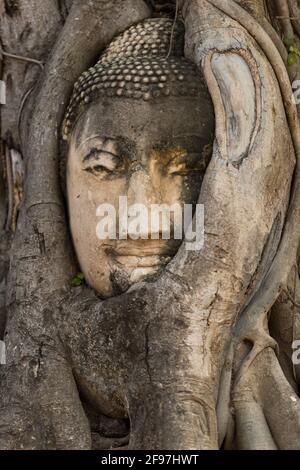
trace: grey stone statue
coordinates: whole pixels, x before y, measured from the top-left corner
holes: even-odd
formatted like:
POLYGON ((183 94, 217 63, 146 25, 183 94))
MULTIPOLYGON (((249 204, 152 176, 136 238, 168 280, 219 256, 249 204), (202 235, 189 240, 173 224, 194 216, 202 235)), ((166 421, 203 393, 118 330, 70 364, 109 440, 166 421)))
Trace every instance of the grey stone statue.
MULTIPOLYGON (((214 115, 211 100, 202 76, 197 67, 183 56, 183 28, 179 22, 172 31, 173 22, 167 18, 152 18, 133 26, 112 41, 95 66, 84 72, 75 85, 64 123, 64 137, 69 143, 67 171, 67 190, 71 227, 75 247, 81 267, 89 283, 105 298, 125 291, 134 283, 148 278, 161 270, 178 249, 181 240, 163 240, 159 226, 156 234, 144 233, 136 240, 99 240, 96 235, 96 211, 100 204, 109 203, 116 207, 120 196, 126 196, 128 204, 142 204, 146 207, 157 204, 180 205, 197 203, 203 176, 210 157, 214 126, 214 115)), ((123 216, 118 210, 118 218, 123 216)))

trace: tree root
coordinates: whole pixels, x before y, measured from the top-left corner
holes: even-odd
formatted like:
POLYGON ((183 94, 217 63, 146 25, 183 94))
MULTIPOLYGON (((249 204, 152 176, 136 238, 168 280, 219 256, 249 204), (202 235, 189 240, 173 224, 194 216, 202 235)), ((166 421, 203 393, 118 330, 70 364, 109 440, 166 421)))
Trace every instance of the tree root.
POLYGON ((284 376, 281 367, 273 350, 269 348, 263 350, 256 358, 239 382, 235 382, 232 394, 232 402, 236 418, 236 444, 238 448, 246 449, 272 449, 276 448, 288 450, 289 449, 300 449, 300 400, 284 376))
POLYGON ((292 100, 292 91, 290 82, 286 67, 277 49, 268 35, 258 23, 246 11, 231 0, 225 2, 218 0, 207 0, 213 5, 241 24, 254 38, 265 53, 273 68, 279 83, 294 146, 296 158, 296 166, 294 184, 290 204, 280 245, 277 253, 263 282, 242 314, 243 319, 236 330, 236 332, 240 338, 246 335, 250 325, 253 326, 263 311, 266 315, 276 300, 283 287, 287 285, 289 275, 297 257, 297 251, 299 246, 300 234, 300 129, 297 111, 296 107, 292 100))
POLYGON ((233 344, 230 344, 229 350, 221 375, 219 387, 219 392, 217 404, 217 412, 218 434, 218 438, 219 446, 221 446, 225 438, 228 431, 230 416, 230 396, 231 392, 232 372, 233 363, 234 349, 233 344))
POLYGON ((259 404, 254 401, 247 402, 236 403, 235 412, 237 431, 237 446, 239 450, 277 450, 277 447, 273 439, 261 407, 259 404))
POLYGON ((296 0, 288 0, 288 4, 290 11, 289 17, 290 15, 291 17, 292 26, 294 27, 294 28, 298 36, 300 36, 300 6, 298 1, 296 0))
MULTIPOLYGON (((148 287, 102 303, 87 290, 87 301, 80 312, 78 302, 72 312, 71 303, 65 306, 70 316, 66 330, 74 328, 69 341, 61 341, 69 351, 68 361, 58 368, 55 360, 43 359, 39 350, 31 369, 34 379, 30 384, 24 371, 18 373, 25 395, 29 396, 39 379, 39 393, 34 397, 43 404, 45 419, 52 419, 54 440, 59 448, 75 448, 77 443, 72 435, 73 422, 81 431, 81 447, 90 447, 90 432, 74 379, 75 374, 79 385, 91 379, 86 389, 95 400, 103 400, 103 390, 108 389, 108 408, 113 399, 125 414, 127 407, 137 415, 131 446, 136 444, 142 448, 150 444, 155 448, 159 445, 208 449, 217 447, 215 411, 215 394, 218 371, 215 362, 222 362, 222 349, 230 335, 230 329, 242 287, 242 276, 237 275, 235 288, 226 286, 231 295, 220 295, 218 285, 207 307, 201 296, 209 291, 198 271, 194 268, 192 281, 203 287, 190 293, 187 286, 179 286, 176 299, 167 281, 162 285, 161 292, 148 287), (205 323, 201 355, 199 349, 201 328, 199 310, 205 323), (175 392, 168 393, 168 383, 163 382, 166 376, 175 392), (60 377, 61 388, 57 387, 54 369, 60 377), (157 386, 159 399, 153 395, 153 384, 157 386), (186 302, 185 309, 179 309, 183 295, 186 302), (208 374, 203 379, 201 364, 208 374), (217 330, 220 334, 217 342, 213 335, 217 330), (180 377, 190 369, 192 374, 180 377), (157 431, 164 435, 156 437, 157 431)), ((65 250, 69 234, 61 229, 65 221, 59 190, 57 147, 57 129, 63 115, 65 96, 70 93, 74 79, 114 34, 146 14, 142 7, 135 19, 123 17, 120 26, 104 15, 100 26, 104 37, 99 39, 99 21, 96 14, 104 7, 104 1, 93 2, 96 10, 90 9, 90 3, 75 2, 84 10, 72 9, 60 39, 64 47, 57 46, 43 76, 33 119, 30 125, 27 159, 28 165, 27 195, 22 211, 21 223, 15 245, 15 265, 10 287, 15 293, 15 302, 11 301, 10 327, 13 347, 20 338, 16 325, 24 332, 26 327, 50 334, 52 322, 58 327, 60 311, 53 313, 55 302, 46 310, 44 296, 50 270, 53 292, 67 285, 74 263, 65 250), (85 50, 86 32, 84 28, 86 21, 84 13, 90 15, 92 30, 88 37, 91 56, 81 59, 71 43, 74 38, 74 17, 78 19, 77 43, 85 50), (34 270, 24 259, 23 246, 37 252, 34 270), (48 121, 48 129, 41 129, 40 123, 48 121), (23 305, 27 302, 30 307, 30 316, 23 305), (53 229, 62 237, 53 239, 53 229), (47 241, 40 250, 40 239, 47 241), (54 204, 44 206, 50 199, 54 204), (41 141, 45 157, 41 155, 41 141), (26 283, 29 272, 30 284, 26 283)), ((300 198, 299 177, 300 141, 298 119, 291 99, 292 94, 281 48, 277 48, 269 36, 248 13, 232 1, 207 0, 213 5, 242 24, 259 44, 272 65, 280 85, 297 157, 297 165, 294 190, 279 250, 264 280, 241 316, 234 333, 235 337, 221 377, 217 411, 219 427, 219 446, 225 440, 225 447, 230 447, 233 440, 233 421, 230 411, 230 392, 232 385, 232 348, 236 347, 238 368, 234 368, 232 402, 236 416, 237 448, 294 448, 299 441, 299 400, 283 375, 274 352, 276 344, 266 331, 267 313, 286 284, 292 266, 295 262, 300 232, 299 202, 300 198), (246 339, 254 345, 250 353, 244 355, 243 343, 246 339), (282 422, 287 430, 282 433, 282 422)), ((93 436, 99 449, 109 444, 93 436)), ((190 265, 203 265, 191 255, 190 265)), ((205 268, 211 273, 213 262, 205 268)), ((61 328, 60 338, 67 334, 61 328)), ((117 2, 105 2, 113 7, 117 2)), ((24 358, 21 354, 20 365, 24 358)))
POLYGON ((129 443, 129 436, 128 436, 121 438, 109 438, 101 436, 97 433, 92 433, 92 449, 95 450, 115 450, 119 448, 123 448, 124 449, 129 443))
POLYGON ((281 291, 285 289, 288 283, 288 278, 297 257, 300 235, 300 130, 296 106, 292 101, 292 92, 288 75, 281 56, 268 35, 258 23, 242 8, 232 1, 224 2, 217 0, 207 0, 213 5, 241 24, 253 37, 264 51, 272 66, 279 82, 287 117, 291 131, 296 157, 296 168, 292 195, 284 229, 278 251, 262 283, 241 315, 234 332, 236 344, 248 340, 254 345, 248 357, 244 360, 241 368, 237 376, 237 381, 241 379, 261 352, 269 347, 276 348, 276 342, 266 333, 264 328, 268 312, 278 297, 281 291))

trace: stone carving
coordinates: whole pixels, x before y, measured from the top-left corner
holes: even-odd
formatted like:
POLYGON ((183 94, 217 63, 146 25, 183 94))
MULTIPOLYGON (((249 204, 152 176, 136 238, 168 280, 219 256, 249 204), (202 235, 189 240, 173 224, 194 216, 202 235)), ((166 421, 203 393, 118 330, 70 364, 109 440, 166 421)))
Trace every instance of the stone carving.
MULTIPOLYGON (((104 297, 124 292, 132 284, 159 272, 175 253, 182 240, 162 240, 162 233, 142 233, 139 240, 99 240, 96 235, 96 215, 98 206, 107 202, 118 208, 119 196, 126 196, 128 205, 141 204, 148 208, 152 204, 180 205, 197 203, 203 176, 211 153, 209 144, 213 141, 214 115, 210 98, 200 72, 195 65, 183 57, 183 31, 181 25, 176 26, 172 36, 172 21, 166 18, 147 20, 130 28, 112 41, 96 65, 83 74, 76 83, 64 123, 64 136, 69 142, 69 149, 67 169, 67 188, 72 235, 80 264, 88 282, 104 297)), ((118 217, 122 216, 119 210, 118 217)))

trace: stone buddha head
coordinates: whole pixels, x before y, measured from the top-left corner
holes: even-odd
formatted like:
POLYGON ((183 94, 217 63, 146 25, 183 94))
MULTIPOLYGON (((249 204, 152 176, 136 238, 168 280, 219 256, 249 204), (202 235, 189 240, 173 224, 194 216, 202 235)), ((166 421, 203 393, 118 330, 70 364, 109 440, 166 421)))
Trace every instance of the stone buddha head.
POLYGON ((139 236, 132 236, 127 226, 128 233, 120 237, 117 228, 114 237, 97 237, 99 207, 115 206, 116 223, 125 216, 120 208, 120 196, 126 198, 127 206, 141 205, 147 208, 189 204, 196 205, 206 167, 209 161, 214 130, 214 116, 212 104, 200 71, 183 56, 184 39, 183 28, 179 23, 172 32, 172 21, 167 18, 153 18, 131 27, 112 42, 95 65, 82 75, 74 86, 74 90, 64 122, 64 137, 68 142, 67 171, 67 194, 72 237, 80 265, 88 283, 104 298, 122 293, 135 283, 157 275, 175 254, 181 242, 173 238, 171 229, 169 240, 162 236, 162 222, 156 225, 155 234, 149 224, 144 224, 139 236))

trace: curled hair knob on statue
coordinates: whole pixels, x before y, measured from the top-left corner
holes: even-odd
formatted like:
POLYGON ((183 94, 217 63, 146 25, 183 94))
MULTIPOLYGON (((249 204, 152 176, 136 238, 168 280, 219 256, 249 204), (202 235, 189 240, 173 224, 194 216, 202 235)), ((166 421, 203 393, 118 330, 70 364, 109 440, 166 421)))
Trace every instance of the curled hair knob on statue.
POLYGON ((195 65, 184 57, 184 29, 182 24, 178 23, 173 27, 173 21, 169 18, 151 18, 131 27, 115 38, 107 48, 96 64, 87 71, 83 73, 75 84, 70 103, 68 107, 63 126, 63 136, 66 141, 77 119, 89 103, 93 102, 98 96, 122 97, 148 101, 158 99, 164 96, 199 96, 205 87, 201 74, 195 65))

